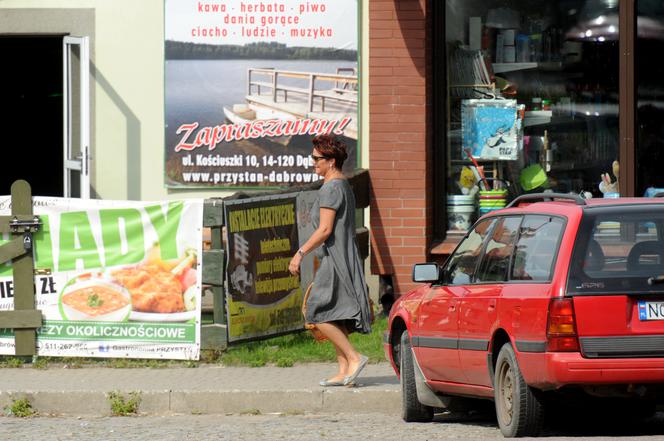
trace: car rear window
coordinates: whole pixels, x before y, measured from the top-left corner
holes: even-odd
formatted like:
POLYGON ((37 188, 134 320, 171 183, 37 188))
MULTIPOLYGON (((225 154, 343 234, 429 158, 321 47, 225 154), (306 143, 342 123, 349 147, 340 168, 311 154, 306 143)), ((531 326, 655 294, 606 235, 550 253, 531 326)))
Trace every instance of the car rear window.
POLYGON ((664 292, 664 284, 648 285, 648 278, 664 275, 664 208, 660 205, 635 205, 633 206, 616 206, 586 209, 577 234, 570 267, 567 292, 574 295, 595 294, 625 294, 647 292, 664 292))

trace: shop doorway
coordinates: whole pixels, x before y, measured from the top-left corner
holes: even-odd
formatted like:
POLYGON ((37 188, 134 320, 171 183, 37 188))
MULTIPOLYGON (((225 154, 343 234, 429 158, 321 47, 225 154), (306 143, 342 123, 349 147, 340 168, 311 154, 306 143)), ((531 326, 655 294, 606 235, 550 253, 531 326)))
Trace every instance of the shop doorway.
POLYGON ((11 185, 17 179, 27 180, 31 185, 33 195, 89 198, 89 140, 90 136, 89 99, 89 61, 87 37, 72 37, 60 35, 0 35, 0 53, 3 58, 3 67, 0 71, 0 105, 3 130, 0 142, 3 154, 0 176, 0 194, 9 194, 11 185))
POLYGON ((0 194, 9 194, 11 185, 16 179, 25 179, 31 184, 33 195, 54 196, 64 196, 63 179, 63 52, 62 36, 0 36, 0 53, 3 59, 3 67, 0 71, 0 89, 3 133, 0 138, 1 150, 3 154, 0 176, 0 194))

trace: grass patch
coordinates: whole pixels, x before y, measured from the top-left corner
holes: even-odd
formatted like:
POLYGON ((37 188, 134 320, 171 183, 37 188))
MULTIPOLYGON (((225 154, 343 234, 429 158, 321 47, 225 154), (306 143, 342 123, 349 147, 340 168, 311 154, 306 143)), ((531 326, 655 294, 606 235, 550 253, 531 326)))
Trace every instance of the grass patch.
POLYGON ((261 415, 261 411, 260 410, 255 408, 250 408, 252 409, 247 409, 243 411, 240 412, 240 415, 261 415))
MULTIPOLYGON (((336 354, 330 342, 317 343, 307 331, 258 341, 245 343, 229 347, 227 351, 221 355, 221 361, 224 365, 260 367, 268 364, 272 364, 282 367, 290 367, 296 362, 300 363, 313 362, 336 362, 336 354)), ((378 316, 372 327, 372 333, 365 335, 355 333, 350 336, 350 340, 359 352, 368 356, 371 362, 384 361, 382 342, 382 336, 387 326, 387 318, 378 316)))
POLYGON ((47 358, 43 357, 34 357, 33 360, 32 367, 36 369, 47 369, 49 365, 49 361, 47 358))
POLYGON ((205 360, 202 354, 201 361, 191 360, 136 359, 120 358, 55 357, 37 356, 31 359, 33 360, 9 356, 0 356, 0 368, 14 368, 31 367, 37 369, 61 368, 76 369, 87 367, 100 368, 98 367, 124 369, 141 368, 149 368, 158 369, 174 367, 194 368, 199 366, 202 363, 212 363, 215 359, 209 358, 205 360))
POLYGON ((81 358, 75 357, 63 357, 59 360, 63 363, 63 368, 74 369, 79 369, 83 367, 83 362, 81 358))
POLYGON ((22 418, 30 417, 36 414, 36 412, 27 398, 23 398, 19 399, 13 400, 10 406, 5 407, 5 414, 8 416, 12 416, 22 418))
POLYGON ((218 362, 221 358, 223 351, 217 350, 205 349, 200 350, 200 362, 205 363, 214 363, 218 362))
MULTIPOLYGON (((281 367, 290 367, 297 363, 326 362, 336 362, 336 354, 330 342, 317 343, 308 331, 304 331, 263 340, 232 345, 225 352, 209 350, 201 351, 201 361, 187 361, 152 359, 133 359, 119 358, 115 359, 66 357, 37 357, 33 359, 32 367, 37 369, 58 368, 104 367, 121 369, 136 368, 159 368, 182 367, 195 368, 202 364, 212 364, 219 363, 229 366, 240 366, 259 367, 270 365, 281 367)), ((352 334, 349 339, 359 352, 369 357, 370 362, 384 361, 382 337, 387 325, 387 318, 378 313, 369 335, 352 334)), ((0 356, 0 368, 22 368, 26 360, 19 357, 0 356)))
POLYGON ((0 367, 5 368, 20 368, 24 365, 24 360, 20 358, 16 357, 10 357, 3 357, 2 361, 0 363, 0 367))
POLYGON ((139 392, 130 392, 128 398, 117 391, 113 391, 108 394, 108 398, 111 406, 111 412, 113 416, 122 416, 135 415, 138 413, 138 409, 141 399, 139 392))
POLYGON ((111 359, 105 360, 105 366, 112 368, 119 368, 123 369, 130 368, 165 368, 170 367, 173 365, 180 365, 170 360, 148 359, 139 359, 119 358, 117 359, 111 359))

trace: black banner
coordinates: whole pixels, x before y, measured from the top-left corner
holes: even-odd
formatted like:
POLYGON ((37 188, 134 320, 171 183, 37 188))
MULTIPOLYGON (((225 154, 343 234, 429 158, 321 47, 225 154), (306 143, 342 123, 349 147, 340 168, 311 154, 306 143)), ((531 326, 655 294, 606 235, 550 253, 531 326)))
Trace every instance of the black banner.
POLYGON ((278 333, 302 328, 302 319, 300 309, 302 294, 299 277, 291 275, 288 269, 289 262, 299 247, 296 217, 296 195, 290 195, 262 197, 224 202, 226 223, 228 258, 227 274, 228 286, 227 304, 228 308, 229 340, 235 340, 278 333))

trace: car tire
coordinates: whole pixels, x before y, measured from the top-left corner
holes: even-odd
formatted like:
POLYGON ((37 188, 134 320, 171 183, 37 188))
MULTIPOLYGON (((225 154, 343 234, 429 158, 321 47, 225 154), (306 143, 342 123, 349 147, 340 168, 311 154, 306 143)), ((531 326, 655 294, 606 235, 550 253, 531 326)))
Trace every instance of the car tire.
POLYGON ((536 436, 542 428, 544 417, 544 409, 542 398, 531 388, 525 382, 518 366, 515 354, 512 347, 509 343, 502 346, 499 352, 495 369, 494 384, 495 404, 498 423, 502 434, 506 437, 536 436))
POLYGON ((409 335, 407 331, 402 333, 401 337, 400 352, 400 380, 402 395, 402 417, 405 422, 430 422, 433 418, 433 408, 422 404, 418 401, 415 379, 415 368, 409 335))

